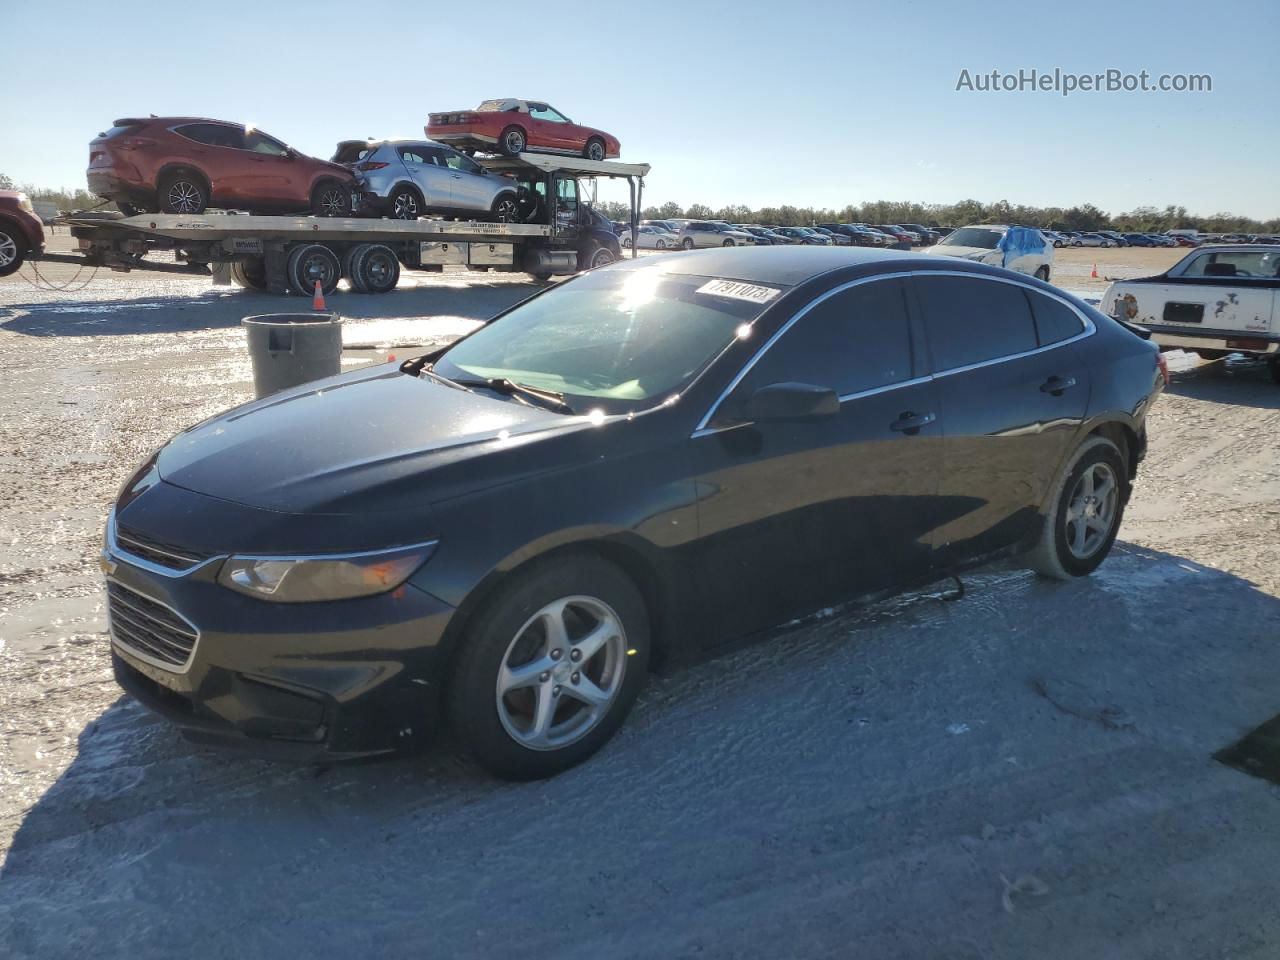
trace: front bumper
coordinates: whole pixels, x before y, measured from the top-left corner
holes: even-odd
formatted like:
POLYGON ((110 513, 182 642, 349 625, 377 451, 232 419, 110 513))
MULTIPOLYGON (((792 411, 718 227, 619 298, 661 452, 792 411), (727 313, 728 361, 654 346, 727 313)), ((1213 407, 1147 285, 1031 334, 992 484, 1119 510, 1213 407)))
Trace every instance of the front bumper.
POLYGON ((433 731, 443 667, 440 643, 453 610, 448 604, 409 584, 377 596, 321 603, 281 604, 241 595, 215 582, 224 558, 216 557, 176 575, 109 544, 102 558, 110 583, 163 606, 189 623, 197 635, 186 663, 164 665, 129 641, 128 611, 109 600, 113 668, 119 684, 143 704, 173 722, 193 741, 243 748, 262 755, 308 761, 340 760, 409 750, 421 745, 433 731))

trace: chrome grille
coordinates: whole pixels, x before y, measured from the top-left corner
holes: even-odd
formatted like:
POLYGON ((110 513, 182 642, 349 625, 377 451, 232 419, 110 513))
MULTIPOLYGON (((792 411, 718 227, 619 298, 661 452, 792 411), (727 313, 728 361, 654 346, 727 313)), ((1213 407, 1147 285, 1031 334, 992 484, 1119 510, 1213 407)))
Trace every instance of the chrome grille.
POLYGON ((182 669, 188 664, 199 636, 197 628, 166 606, 114 581, 107 581, 109 630, 115 642, 141 658, 156 665, 170 669, 182 669))
POLYGON ((117 523, 115 530, 115 539, 119 549, 149 562, 172 570, 181 571, 188 570, 206 561, 214 554, 195 551, 152 538, 117 523))

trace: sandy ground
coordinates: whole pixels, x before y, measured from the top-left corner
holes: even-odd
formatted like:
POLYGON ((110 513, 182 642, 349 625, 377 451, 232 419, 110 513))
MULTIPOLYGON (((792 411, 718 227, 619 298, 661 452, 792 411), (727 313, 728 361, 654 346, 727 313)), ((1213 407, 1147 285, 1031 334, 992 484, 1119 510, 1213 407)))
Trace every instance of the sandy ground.
MULTIPOLYGON (((1280 854, 1280 787, 1213 762, 1210 755, 1280 711, 1275 669, 1280 616, 1280 392, 1261 371, 1210 366, 1177 378, 1150 417, 1151 447, 1115 552, 1095 577, 1063 586, 1003 568, 967 577, 967 598, 947 604, 928 592, 812 621, 785 637, 652 682, 620 736, 589 764, 549 782, 515 786, 495 782, 443 754, 317 772, 196 750, 117 691, 110 677, 96 552, 106 506, 135 463, 180 428, 251 395, 239 318, 283 307, 279 299, 210 287, 208 279, 102 273, 80 292, 39 292, 14 276, 0 286, 0 852, 0 957, 492 956, 1002 958, 1274 958, 1280 950, 1274 886, 1280 854)), ((338 293, 353 364, 450 338, 534 288, 520 276, 429 276, 381 298, 338 293)), ((1102 290, 1087 274, 1142 276, 1176 259, 1178 251, 1060 251, 1055 279, 1072 291, 1102 290)), ((63 283, 74 269, 45 272, 63 283)))

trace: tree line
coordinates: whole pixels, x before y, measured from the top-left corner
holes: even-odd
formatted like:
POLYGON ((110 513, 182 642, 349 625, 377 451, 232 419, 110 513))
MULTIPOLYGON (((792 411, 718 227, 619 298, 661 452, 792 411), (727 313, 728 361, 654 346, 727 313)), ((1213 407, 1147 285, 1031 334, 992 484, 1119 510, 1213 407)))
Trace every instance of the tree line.
MULTIPOLYGON (((1183 206, 1139 207, 1113 216, 1088 203, 1067 208, 1026 206, 1005 200, 985 204, 976 200, 964 200, 954 204, 925 204, 910 202, 879 201, 847 206, 842 209, 785 206, 754 209, 742 204, 716 208, 696 203, 684 208, 673 202, 644 207, 641 214, 644 219, 692 218, 724 220, 733 223, 757 223, 786 226, 806 226, 825 222, 885 224, 916 223, 932 227, 954 227, 983 222, 1009 223, 1063 230, 1084 230, 1111 229, 1140 232, 1162 232, 1169 229, 1193 229, 1214 233, 1280 233, 1280 217, 1262 221, 1226 212, 1207 216, 1191 215, 1183 206)), ((103 203, 85 189, 74 190, 41 188, 30 184, 17 185, 0 172, 0 189, 22 189, 31 199, 53 201, 61 211, 83 210, 103 203)), ((611 219, 625 221, 630 213, 627 204, 611 200, 598 206, 611 219)), ((114 204, 106 204, 103 209, 114 209, 114 204)))
MULTIPOLYGON (((1112 215, 1089 203, 1068 208, 1027 206, 1003 200, 989 204, 970 199, 953 204, 925 204, 902 201, 875 201, 836 209, 786 206, 754 209, 744 205, 731 205, 717 209, 697 203, 685 208, 673 202, 643 208, 642 219, 690 218, 723 220, 733 223, 755 223, 786 226, 806 226, 828 222, 882 224, 916 223, 932 227, 954 227, 985 222, 1017 224, 1051 229, 1084 231, 1107 229, 1135 232, 1161 232, 1171 229, 1191 229, 1215 233, 1280 233, 1280 217, 1264 221, 1225 212, 1204 216, 1190 214, 1185 207, 1172 205, 1161 208, 1146 206, 1112 215)), ((612 201, 601 204, 602 211, 612 219, 625 221, 630 213, 626 203, 612 201)))

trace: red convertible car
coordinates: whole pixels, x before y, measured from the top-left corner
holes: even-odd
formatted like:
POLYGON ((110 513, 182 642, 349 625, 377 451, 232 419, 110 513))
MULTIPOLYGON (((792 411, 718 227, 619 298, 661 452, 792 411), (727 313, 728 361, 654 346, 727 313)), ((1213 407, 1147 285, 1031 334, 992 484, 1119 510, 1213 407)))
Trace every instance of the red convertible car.
POLYGON ((511 157, 526 151, 579 155, 596 161, 619 156, 620 142, 606 132, 574 123, 547 103, 509 98, 484 101, 476 110, 430 114, 425 131, 430 139, 466 150, 496 151, 511 157))

